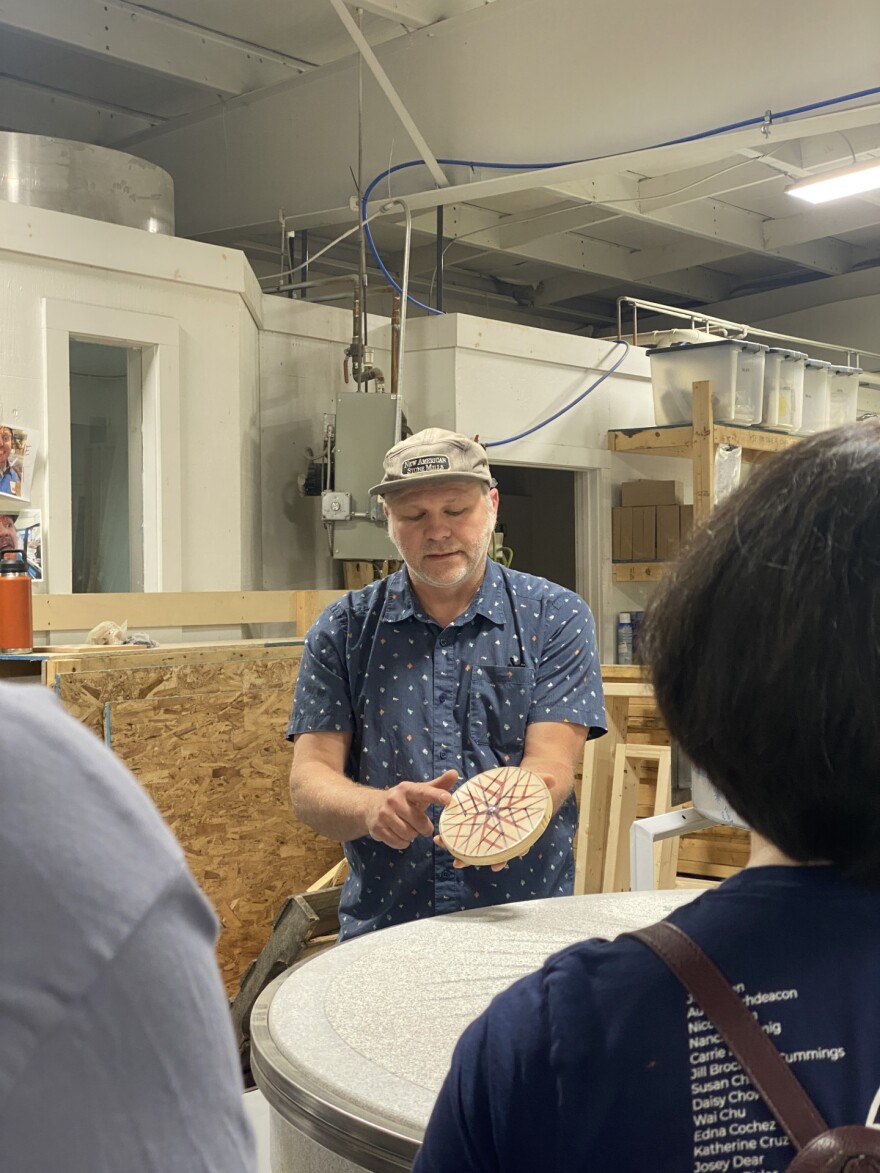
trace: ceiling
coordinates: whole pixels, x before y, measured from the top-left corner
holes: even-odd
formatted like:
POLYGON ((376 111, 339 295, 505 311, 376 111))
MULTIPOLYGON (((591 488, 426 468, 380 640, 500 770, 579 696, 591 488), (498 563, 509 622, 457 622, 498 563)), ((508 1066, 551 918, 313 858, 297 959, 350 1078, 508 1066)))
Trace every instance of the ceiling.
MULTIPOLYGON (((880 106, 868 98, 836 108, 694 141, 546 171, 494 176, 448 172, 449 190, 410 191, 413 214, 412 293, 432 303, 437 295, 436 205, 444 202, 443 287, 445 305, 589 334, 614 330, 617 298, 626 294, 691 309, 709 307, 731 319, 753 294, 772 295, 777 313, 838 296, 842 279, 870 292, 880 292, 880 196, 856 197, 818 209, 802 205, 785 193, 793 179, 880 157, 880 106)), ((328 0, 159 0, 149 5, 120 0, 0 0, 0 128, 63 137, 112 146, 166 124, 331 64, 356 52, 355 44, 328 0)), ((491 0, 360 0, 362 32, 373 47, 480 7, 491 0)), ((206 238, 244 248, 268 290, 281 266, 279 226, 259 225, 206 238)), ((354 215, 347 207, 297 215, 288 227, 307 230, 312 255, 350 225, 354 215)), ((403 219, 399 212, 374 221, 375 241, 388 267, 399 276, 403 266, 403 219)), ((310 277, 351 271, 358 263, 358 240, 353 235, 311 265, 310 277)))

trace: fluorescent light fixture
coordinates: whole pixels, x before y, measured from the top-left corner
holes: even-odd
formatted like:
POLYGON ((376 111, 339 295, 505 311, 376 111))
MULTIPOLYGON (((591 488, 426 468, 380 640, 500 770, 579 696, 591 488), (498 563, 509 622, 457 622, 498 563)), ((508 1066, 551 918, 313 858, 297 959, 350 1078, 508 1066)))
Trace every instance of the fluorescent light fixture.
POLYGON ((820 175, 799 181, 786 189, 786 193, 813 204, 829 202, 841 198, 880 189, 880 159, 865 164, 829 174, 820 175))

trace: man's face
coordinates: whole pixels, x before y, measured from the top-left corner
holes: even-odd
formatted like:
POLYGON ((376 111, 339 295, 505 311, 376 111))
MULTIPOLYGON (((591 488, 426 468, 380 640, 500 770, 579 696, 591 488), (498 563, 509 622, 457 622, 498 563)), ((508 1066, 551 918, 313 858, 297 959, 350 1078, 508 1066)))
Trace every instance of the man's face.
POLYGON ((15 519, 8 515, 0 515, 0 550, 11 550, 18 549, 20 545, 17 531, 15 527, 15 519))
POLYGON ((0 464, 5 464, 9 461, 13 447, 13 438, 11 430, 5 427, 0 427, 0 464))
POLYGON ((417 580, 434 587, 455 587, 482 572, 497 513, 498 492, 492 488, 487 498, 480 483, 463 480, 439 485, 403 490, 389 494, 386 505, 390 535, 412 574, 417 580))

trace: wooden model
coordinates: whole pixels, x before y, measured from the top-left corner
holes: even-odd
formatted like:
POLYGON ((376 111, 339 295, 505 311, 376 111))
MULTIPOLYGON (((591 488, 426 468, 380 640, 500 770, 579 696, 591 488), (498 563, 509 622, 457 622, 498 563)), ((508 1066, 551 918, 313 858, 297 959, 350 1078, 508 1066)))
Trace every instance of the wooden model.
POLYGON ((512 767, 498 767, 472 778, 457 789, 440 816, 439 831, 443 843, 454 857, 464 864, 482 866, 502 863, 524 853, 540 836, 548 824, 552 813, 552 802, 549 789, 538 775, 524 769, 512 767))

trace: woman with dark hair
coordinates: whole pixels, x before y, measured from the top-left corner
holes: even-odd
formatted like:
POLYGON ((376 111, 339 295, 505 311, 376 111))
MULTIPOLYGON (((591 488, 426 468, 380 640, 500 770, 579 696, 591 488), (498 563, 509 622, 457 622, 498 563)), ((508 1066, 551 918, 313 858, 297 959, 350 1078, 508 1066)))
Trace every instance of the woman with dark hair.
MULTIPOLYGON (((669 731, 754 831, 748 868, 668 917, 702 948, 739 992, 830 1125, 880 1123, 880 489, 880 424, 866 423, 830 431, 804 441, 767 462, 714 514, 652 603, 642 627, 641 645, 669 731)), ((794 1156, 789 1141, 714 1028, 665 965, 638 941, 622 938, 576 944, 497 998, 461 1039, 414 1168, 418 1173, 613 1170, 778 1173, 794 1156)))

